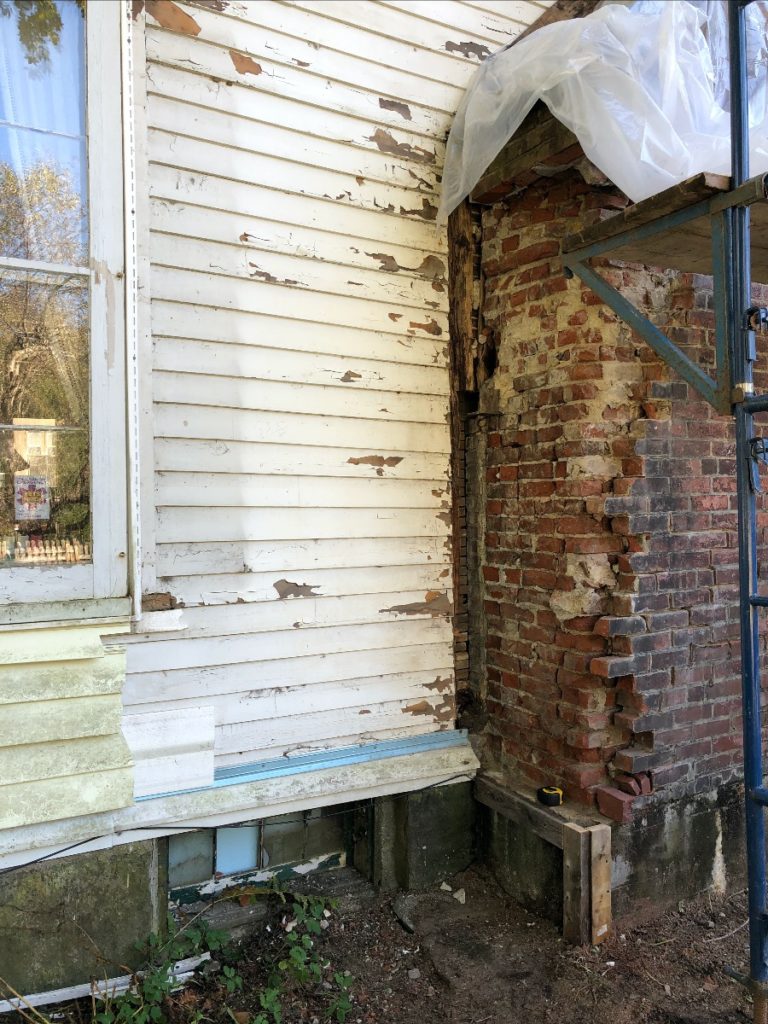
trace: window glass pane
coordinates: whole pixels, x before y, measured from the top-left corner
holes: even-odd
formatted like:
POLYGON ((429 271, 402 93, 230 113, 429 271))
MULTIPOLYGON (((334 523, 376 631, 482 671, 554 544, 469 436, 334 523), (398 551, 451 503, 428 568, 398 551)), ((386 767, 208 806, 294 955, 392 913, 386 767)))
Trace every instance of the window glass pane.
POLYGON ((62 427, 86 427, 88 423, 89 399, 89 292, 87 279, 80 276, 28 273, 0 268, 0 424, 15 425, 20 417, 62 427))
POLYGON ((84 429, 57 429, 54 419, 35 423, 35 429, 28 429, 22 417, 18 430, 0 427, 0 568, 18 565, 87 562, 91 560, 88 436, 84 429))
POLYGON ((226 875, 244 872, 258 867, 259 826, 239 826, 241 827, 222 828, 216 829, 216 849, 215 866, 217 872, 226 875))
POLYGON ((85 128, 85 0, 27 0, 23 3, 0 0, 0 256, 83 266, 87 261, 87 174, 85 128))
POLYGON ((90 561, 91 551, 88 413, 89 409, 88 312, 88 283, 81 276, 51 275, 4 270, 0 275, 0 565, 90 561))
POLYGON ((90 280, 86 272, 62 272, 64 267, 84 268, 88 262, 85 58, 85 0, 0 0, 0 567, 89 561, 91 557, 89 434, 89 356, 90 280), (3 259, 57 265, 57 273, 3 266, 3 259))

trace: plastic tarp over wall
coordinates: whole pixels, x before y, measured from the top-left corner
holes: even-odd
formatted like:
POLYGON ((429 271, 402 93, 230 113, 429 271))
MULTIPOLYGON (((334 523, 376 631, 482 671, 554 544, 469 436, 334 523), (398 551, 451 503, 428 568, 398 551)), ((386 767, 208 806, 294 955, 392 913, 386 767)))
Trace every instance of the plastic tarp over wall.
MULTIPOLYGON (((554 116, 576 134, 587 157, 633 201, 645 199, 701 171, 730 173, 728 36, 725 0, 642 0, 630 7, 609 3, 585 18, 550 24, 487 59, 480 67, 459 108, 449 137, 440 210, 440 221, 465 198, 538 100, 545 102, 554 116)), ((750 83, 751 174, 768 170, 768 41, 766 34, 768 3, 762 2, 748 6, 748 67, 750 83)))

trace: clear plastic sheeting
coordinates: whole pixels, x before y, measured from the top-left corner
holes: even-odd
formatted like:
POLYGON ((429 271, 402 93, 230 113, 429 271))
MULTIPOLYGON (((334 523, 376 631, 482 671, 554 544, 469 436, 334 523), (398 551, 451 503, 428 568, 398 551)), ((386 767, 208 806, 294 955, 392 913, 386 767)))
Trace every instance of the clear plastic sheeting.
MULTIPOLYGON (((469 193, 538 100, 544 101, 554 116, 575 133, 587 157, 634 202, 649 197, 701 171, 730 173, 728 35, 725 0, 640 0, 631 7, 608 3, 587 17, 547 25, 516 44, 491 56, 481 65, 458 110, 448 142, 439 217, 441 222, 469 193)), ((763 0, 747 7, 751 145, 751 174, 768 170, 768 39, 766 35, 768 4, 763 0)))

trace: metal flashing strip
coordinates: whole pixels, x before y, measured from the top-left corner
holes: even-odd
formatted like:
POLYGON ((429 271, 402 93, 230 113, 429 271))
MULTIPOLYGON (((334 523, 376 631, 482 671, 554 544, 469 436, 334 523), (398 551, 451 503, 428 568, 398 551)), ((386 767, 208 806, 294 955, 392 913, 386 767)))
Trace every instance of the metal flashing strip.
POLYGON ((399 739, 374 742, 294 757, 282 757, 266 761, 216 769, 212 786, 193 788, 149 795, 135 798, 137 803, 190 793, 198 793, 235 785, 265 781, 277 778, 361 763, 367 763, 434 750, 463 746, 467 743, 467 730, 453 730, 444 732, 435 732, 403 740, 399 739))

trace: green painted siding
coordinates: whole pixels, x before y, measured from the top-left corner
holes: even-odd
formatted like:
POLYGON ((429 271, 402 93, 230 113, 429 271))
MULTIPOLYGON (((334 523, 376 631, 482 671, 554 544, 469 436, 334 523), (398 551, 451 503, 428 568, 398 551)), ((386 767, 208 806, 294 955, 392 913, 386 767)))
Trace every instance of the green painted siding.
POLYGON ((103 642, 100 633, 128 632, 128 623, 108 626, 83 625, 3 631, 0 640, 0 828, 11 828, 125 807, 133 802, 133 770, 129 751, 120 729, 122 710, 121 692, 125 678, 125 651, 108 636, 103 642))

